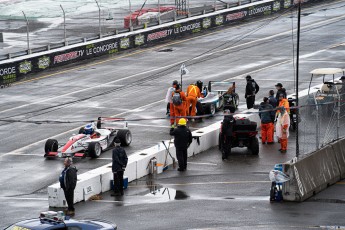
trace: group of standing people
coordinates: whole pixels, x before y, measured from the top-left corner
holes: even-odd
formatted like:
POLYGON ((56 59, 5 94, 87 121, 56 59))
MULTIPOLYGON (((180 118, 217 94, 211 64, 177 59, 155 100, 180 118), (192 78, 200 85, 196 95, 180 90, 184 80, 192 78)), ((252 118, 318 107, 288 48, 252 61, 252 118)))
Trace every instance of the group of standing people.
POLYGON ((282 153, 286 153, 287 149, 289 133, 290 122, 290 118, 289 114, 290 110, 289 103, 287 98, 286 90, 280 82, 275 85, 277 91, 274 97, 275 91, 270 89, 268 97, 264 97, 260 105, 259 110, 259 114, 261 121, 261 130, 262 144, 274 144, 274 128, 278 137, 278 141, 281 145, 281 148, 278 150, 282 153))
MULTIPOLYGON (((73 164, 73 160, 70 156, 64 159, 64 168, 61 173, 59 177, 60 187, 63 189, 68 208, 67 207, 66 214, 72 216, 75 214, 74 201, 74 192, 77 182, 77 168, 73 164)), ((120 140, 117 137, 114 142, 115 147, 112 153, 112 168, 114 183, 114 192, 111 196, 123 196, 124 194, 123 190, 124 188, 123 178, 125 169, 127 165, 128 159, 126 152, 121 146, 120 140)))
POLYGON ((198 98, 203 97, 202 90, 203 83, 200 81, 198 81, 194 84, 190 84, 187 88, 186 93, 182 91, 181 87, 177 80, 174 80, 171 87, 169 88, 167 92, 165 101, 167 102, 167 112, 166 114, 170 116, 170 124, 173 129, 177 123, 178 124, 181 117, 192 116, 196 116, 196 110, 198 98))

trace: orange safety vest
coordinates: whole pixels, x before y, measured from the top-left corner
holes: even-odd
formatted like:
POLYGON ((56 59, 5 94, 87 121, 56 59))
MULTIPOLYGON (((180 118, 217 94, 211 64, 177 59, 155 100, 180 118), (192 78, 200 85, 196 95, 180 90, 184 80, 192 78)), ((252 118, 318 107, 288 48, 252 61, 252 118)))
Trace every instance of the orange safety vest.
POLYGON ((194 85, 189 85, 187 89, 187 96, 190 96, 201 97, 201 95, 200 91, 198 87, 194 85))

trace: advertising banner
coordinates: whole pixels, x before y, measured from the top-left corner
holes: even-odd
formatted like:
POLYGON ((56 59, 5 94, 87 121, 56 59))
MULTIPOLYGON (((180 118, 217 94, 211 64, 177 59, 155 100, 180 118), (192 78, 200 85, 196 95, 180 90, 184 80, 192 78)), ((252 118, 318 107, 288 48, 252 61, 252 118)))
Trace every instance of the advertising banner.
POLYGON ((0 86, 1 88, 10 86, 13 83, 24 78, 29 74, 39 72, 51 68, 64 65, 83 60, 103 55, 110 55, 115 54, 121 51, 141 46, 154 44, 161 41, 169 39, 175 39, 179 37, 200 32, 212 28, 241 21, 245 19, 273 14, 288 8, 293 4, 293 0, 279 0, 275 1, 262 3, 258 2, 256 5, 248 7, 243 6, 243 8, 235 10, 230 9, 224 13, 215 15, 205 15, 205 17, 195 19, 191 18, 189 21, 168 26, 163 24, 161 28, 154 30, 148 28, 146 32, 136 33, 134 30, 133 34, 117 38, 110 38, 107 40, 101 41, 86 45, 81 45, 77 47, 68 49, 61 51, 32 58, 23 58, 22 60, 8 64, 0 64, 0 86))

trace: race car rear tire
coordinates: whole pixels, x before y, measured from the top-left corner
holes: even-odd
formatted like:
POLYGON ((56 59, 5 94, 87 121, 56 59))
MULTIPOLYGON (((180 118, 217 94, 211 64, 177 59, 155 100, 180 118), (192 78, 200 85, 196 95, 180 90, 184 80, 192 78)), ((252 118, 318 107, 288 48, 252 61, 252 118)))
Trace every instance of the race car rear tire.
POLYGON ((251 150, 252 155, 258 155, 259 153, 259 141, 257 137, 252 137, 254 138, 251 138, 249 146, 250 152, 251 150))
POLYGON ((88 149, 88 153, 91 158, 98 158, 101 154, 102 150, 99 142, 92 142, 90 143, 89 144, 88 149))
POLYGON ((239 105, 239 96, 236 92, 235 94, 235 102, 234 103, 235 109, 237 109, 239 105))
POLYGON ((118 137, 120 141, 122 146, 129 146, 131 143, 132 139, 132 135, 130 131, 131 130, 125 129, 121 129, 123 130, 119 130, 117 134, 117 139, 118 137))
POLYGON ((209 114, 214 115, 216 112, 216 108, 215 104, 211 103, 207 104, 206 103, 205 110, 206 114, 209 114))
POLYGON ((45 144, 45 156, 50 152, 57 152, 58 150, 58 141, 54 139, 48 139, 45 144))

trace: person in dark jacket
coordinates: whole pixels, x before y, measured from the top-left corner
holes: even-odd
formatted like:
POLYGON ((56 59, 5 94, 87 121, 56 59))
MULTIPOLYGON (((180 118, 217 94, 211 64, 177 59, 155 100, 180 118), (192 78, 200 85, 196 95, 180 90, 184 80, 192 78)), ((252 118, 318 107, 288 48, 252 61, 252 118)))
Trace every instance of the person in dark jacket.
POLYGON ((63 189, 68 207, 66 214, 69 215, 74 215, 75 211, 74 204, 74 190, 76 186, 77 182, 77 171, 76 167, 72 165, 73 163, 72 158, 68 157, 64 159, 64 169, 61 173, 59 178, 60 186, 63 189))
POLYGON ((274 95, 274 93, 275 95, 274 90, 270 90, 269 93, 268 102, 271 106, 272 105, 273 108, 276 108, 278 103, 278 102, 274 95))
POLYGON ((274 122, 275 116, 275 112, 273 108, 269 103, 269 101, 267 97, 263 97, 263 101, 260 105, 259 110, 259 114, 261 121, 261 128, 262 144, 266 144, 266 140, 268 144, 273 144, 274 122))
POLYGON ((231 115, 229 110, 225 110, 224 113, 224 117, 221 128, 221 137, 220 141, 222 142, 222 159, 225 160, 231 152, 232 142, 232 136, 235 123, 235 120, 232 115, 231 115))
POLYGON ((276 95, 276 100, 278 103, 279 99, 279 95, 281 95, 281 93, 286 100, 287 96, 286 90, 281 83, 277 83, 275 86, 277 90, 276 95))
POLYGON ((258 92, 259 91, 259 87, 257 83, 256 84, 255 80, 249 75, 246 76, 247 83, 245 91, 245 96, 247 105, 247 109, 250 109, 254 107, 255 100, 255 96, 258 92))
POLYGON ((120 146, 121 144, 120 140, 117 137, 115 140, 115 148, 113 149, 112 156, 112 169, 114 181, 114 194, 115 196, 124 195, 123 188, 123 178, 124 172, 128 162, 128 158, 126 153, 124 149, 120 146))
POLYGON ((191 132, 186 126, 187 122, 185 118, 181 118, 178 123, 178 127, 175 129, 171 129, 170 131, 170 135, 174 136, 174 144, 176 148, 176 154, 179 166, 178 171, 185 171, 187 168, 187 150, 189 146, 192 142, 192 136, 191 132))

